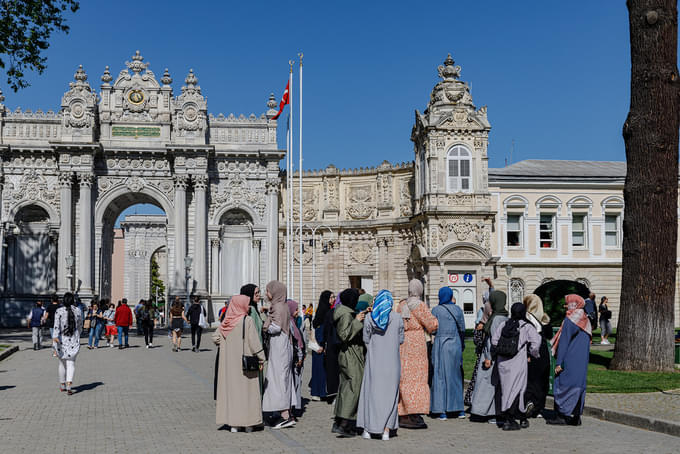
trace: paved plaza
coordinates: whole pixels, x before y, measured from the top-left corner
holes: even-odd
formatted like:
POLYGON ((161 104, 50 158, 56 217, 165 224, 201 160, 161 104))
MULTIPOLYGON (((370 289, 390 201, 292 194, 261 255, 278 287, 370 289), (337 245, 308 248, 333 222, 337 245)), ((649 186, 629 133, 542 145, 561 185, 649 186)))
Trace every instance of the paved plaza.
POLYGON ((78 358, 74 385, 77 392, 70 397, 58 391, 57 363, 47 348, 37 352, 31 350, 29 333, 0 335, 0 342, 20 344, 21 350, 0 363, 0 421, 1 451, 8 453, 34 452, 71 453, 78 452, 135 453, 176 452, 262 452, 275 453, 422 452, 595 452, 599 453, 644 452, 667 453, 678 452, 679 438, 585 417, 581 428, 547 426, 543 420, 533 420, 530 429, 508 433, 488 424, 471 423, 467 420, 428 420, 429 430, 416 431, 400 430, 397 437, 387 442, 337 438, 330 433, 332 408, 324 403, 310 401, 296 428, 274 431, 270 429, 250 434, 216 430, 212 382, 215 349, 209 342, 210 333, 205 334, 201 353, 190 352, 190 339, 185 338, 184 351, 172 353, 165 331, 156 340, 156 348, 149 350, 143 348, 143 338, 131 336, 130 350, 102 349, 91 351, 83 347, 78 358))

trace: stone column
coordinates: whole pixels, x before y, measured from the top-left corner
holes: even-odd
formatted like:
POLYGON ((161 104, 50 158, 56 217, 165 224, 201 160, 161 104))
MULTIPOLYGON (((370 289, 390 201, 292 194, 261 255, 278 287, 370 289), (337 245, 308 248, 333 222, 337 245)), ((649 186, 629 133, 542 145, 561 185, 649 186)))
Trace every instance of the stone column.
POLYGON ((212 238, 211 241, 211 295, 216 295, 220 293, 219 284, 219 254, 220 238, 212 238))
POLYGON ((197 284, 196 292, 202 295, 207 294, 207 209, 206 190, 208 182, 207 176, 203 175, 193 175, 195 201, 196 199, 194 226, 194 256, 193 275, 197 284))
POLYGON ((92 263, 93 259, 92 248, 92 188, 93 178, 91 174, 78 174, 78 178, 80 189, 80 210, 79 255, 78 259, 79 271, 77 274, 80 281, 80 293, 83 295, 92 295, 92 263))
POLYGON ((60 295, 71 290, 70 281, 67 276, 68 272, 66 266, 66 257, 73 254, 72 245, 72 228, 73 224, 72 213, 72 184, 73 174, 70 172, 63 172, 59 174, 60 198, 60 221, 58 245, 57 273, 58 279, 57 291, 60 295))
POLYGON ((268 255, 267 264, 267 282, 279 279, 278 272, 278 254, 279 250, 278 245, 279 214, 278 209, 278 201, 279 183, 278 178, 268 180, 266 184, 266 188, 268 200, 268 223, 267 250, 268 255))
POLYGON ((175 186, 175 195, 174 199, 175 211, 175 282, 176 294, 182 294, 186 292, 184 260, 187 252, 186 245, 186 224, 187 212, 186 197, 187 177, 183 175, 177 175, 174 180, 175 186), (181 293, 179 289, 185 289, 181 293))

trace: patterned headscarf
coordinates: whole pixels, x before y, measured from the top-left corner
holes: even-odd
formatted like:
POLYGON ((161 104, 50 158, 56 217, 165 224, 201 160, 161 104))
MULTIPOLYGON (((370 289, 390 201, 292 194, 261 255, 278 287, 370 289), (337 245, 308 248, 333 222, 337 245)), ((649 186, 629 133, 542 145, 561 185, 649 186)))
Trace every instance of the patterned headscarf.
POLYGON ((376 296, 373 304, 373 308, 371 313, 371 317, 378 328, 383 331, 385 330, 389 322, 389 318, 393 307, 393 297, 390 291, 386 290, 381 290, 376 296))
POLYGON ((553 356, 557 356, 557 348, 560 340, 563 327, 566 320, 568 319, 585 332, 592 338, 592 329, 591 324, 584 310, 585 302, 583 298, 576 294, 570 294, 565 297, 567 308, 566 316, 558 331, 551 341, 553 356))

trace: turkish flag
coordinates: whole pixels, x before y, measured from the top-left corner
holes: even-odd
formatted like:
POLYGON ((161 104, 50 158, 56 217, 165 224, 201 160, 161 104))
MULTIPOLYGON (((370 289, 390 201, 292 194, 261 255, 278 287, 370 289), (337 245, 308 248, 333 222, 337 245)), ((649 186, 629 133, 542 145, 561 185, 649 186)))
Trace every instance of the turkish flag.
POLYGON ((289 104, 289 87, 290 81, 288 81, 284 93, 280 102, 279 110, 278 112, 272 119, 276 120, 281 114, 285 106, 289 104))

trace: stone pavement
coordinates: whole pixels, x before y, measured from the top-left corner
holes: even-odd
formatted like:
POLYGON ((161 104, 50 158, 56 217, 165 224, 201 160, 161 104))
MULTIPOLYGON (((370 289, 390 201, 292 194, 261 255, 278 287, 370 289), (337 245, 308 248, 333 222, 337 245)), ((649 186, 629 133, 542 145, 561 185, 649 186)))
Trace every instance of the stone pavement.
POLYGON ((91 351, 83 347, 78 358, 74 384, 77 392, 70 397, 58 391, 57 365, 48 348, 35 352, 30 348, 30 335, 0 335, 0 342, 19 342, 21 350, 0 363, 0 450, 7 453, 50 452, 54 453, 95 452, 118 453, 193 452, 344 453, 372 451, 389 453, 438 452, 576 452, 595 451, 599 454, 640 451, 663 453, 677 452, 679 438, 585 417, 582 427, 554 427, 546 425, 543 420, 533 420, 530 429, 508 433, 488 424, 471 423, 467 420, 428 420, 429 430, 416 431, 400 430, 399 435, 388 442, 360 439, 339 439, 330 433, 332 408, 325 403, 310 402, 297 427, 280 431, 266 430, 250 434, 217 430, 212 389, 214 348, 209 342, 209 334, 204 335, 203 352, 194 353, 187 349, 177 353, 171 352, 165 332, 156 337, 156 348, 149 350, 142 347, 143 339, 132 336, 130 350, 102 349, 91 351))

